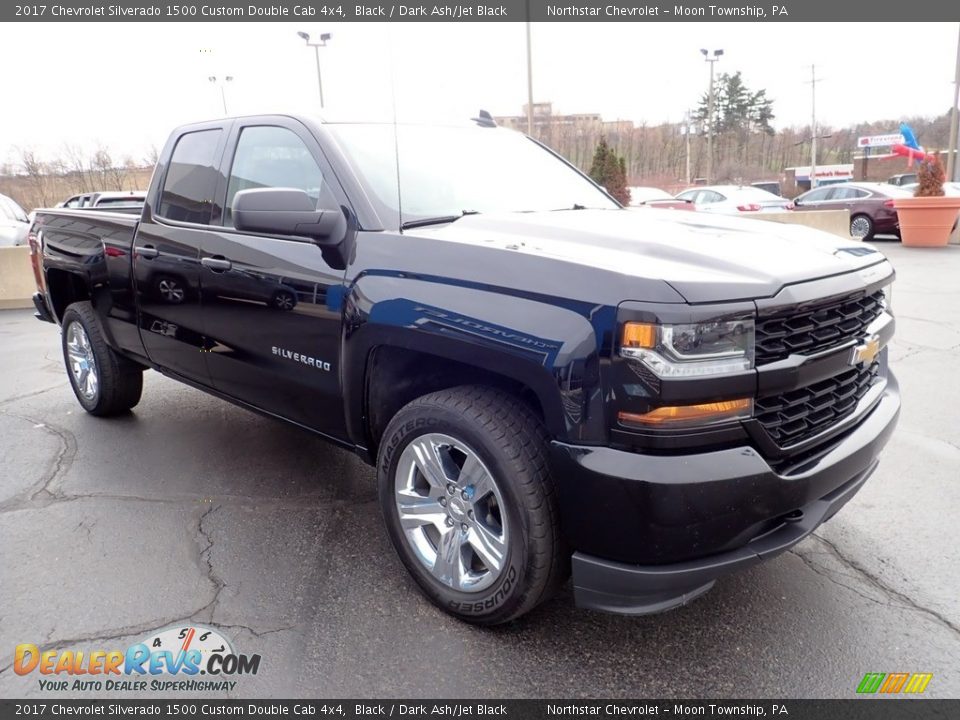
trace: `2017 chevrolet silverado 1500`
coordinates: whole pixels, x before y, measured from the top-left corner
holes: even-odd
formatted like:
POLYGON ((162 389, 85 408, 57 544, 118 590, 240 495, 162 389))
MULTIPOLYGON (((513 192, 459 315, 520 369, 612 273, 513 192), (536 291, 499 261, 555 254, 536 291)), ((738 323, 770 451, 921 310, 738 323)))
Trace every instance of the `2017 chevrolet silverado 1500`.
POLYGON ((402 561, 430 600, 459 618, 486 625, 516 618, 547 598, 572 571, 575 599, 581 606, 623 613, 649 613, 682 605, 710 588, 719 576, 782 553, 836 513, 870 477, 899 415, 899 393, 885 349, 895 326, 890 306, 891 264, 872 247, 798 227, 690 213, 626 211, 587 178, 538 142, 496 126, 484 115, 460 126, 322 122, 308 117, 257 116, 188 125, 173 132, 158 163, 141 216, 63 209, 38 212, 31 238, 42 286, 34 299, 40 318, 60 323, 66 370, 80 404, 94 416, 128 412, 140 399, 143 369, 150 368, 250 409, 308 428, 375 463, 386 530, 402 561))

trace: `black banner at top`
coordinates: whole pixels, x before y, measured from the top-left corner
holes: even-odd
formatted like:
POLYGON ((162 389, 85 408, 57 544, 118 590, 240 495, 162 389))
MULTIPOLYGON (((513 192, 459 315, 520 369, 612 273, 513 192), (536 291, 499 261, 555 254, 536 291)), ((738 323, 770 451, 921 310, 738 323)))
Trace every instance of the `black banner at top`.
POLYGON ((948 0, 912 0, 908 2, 893 0, 777 0, 773 3, 753 0, 690 0, 675 2, 647 0, 469 0, 462 2, 443 0, 395 2, 391 0, 352 2, 333 0, 221 0, 168 2, 157 0, 63 0, 42 2, 5 4, 0 5, 0 20, 19 22, 149 21, 170 22, 277 21, 307 20, 316 21, 372 21, 376 22, 437 21, 480 22, 507 21, 565 22, 576 21, 627 22, 904 22, 960 20, 960 2, 948 0))

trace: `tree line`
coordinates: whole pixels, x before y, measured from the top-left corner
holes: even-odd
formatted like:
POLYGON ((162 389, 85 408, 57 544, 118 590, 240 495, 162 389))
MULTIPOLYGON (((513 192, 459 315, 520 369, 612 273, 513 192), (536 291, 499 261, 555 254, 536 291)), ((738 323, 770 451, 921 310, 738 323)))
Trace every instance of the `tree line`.
MULTIPOLYGON (((589 121, 535 124, 534 135, 586 172, 593 168, 595 151, 602 139, 623 162, 629 185, 646 185, 675 189, 685 184, 687 139, 684 127, 694 126, 690 141, 691 180, 704 176, 707 168, 707 97, 704 93, 687 123, 635 124, 628 122, 601 122, 589 121)), ((773 128, 774 106, 764 90, 753 90, 746 86, 740 72, 719 75, 715 87, 713 181, 717 183, 736 183, 778 178, 784 168, 810 165, 811 125, 773 128)), ((905 121, 913 127, 921 141, 928 149, 945 149, 948 145, 949 111, 936 118, 911 117, 859 123, 843 127, 818 124, 818 165, 852 163, 860 136, 896 132, 900 122, 905 121)))
POLYGON ((64 145, 51 157, 45 157, 31 148, 17 148, 12 162, 0 165, 0 193, 10 196, 26 209, 53 206, 73 195, 90 192, 115 190, 119 191, 144 189, 157 159, 157 150, 152 146, 144 158, 136 160, 130 155, 120 156, 105 145, 99 144, 90 152, 77 145, 64 145))

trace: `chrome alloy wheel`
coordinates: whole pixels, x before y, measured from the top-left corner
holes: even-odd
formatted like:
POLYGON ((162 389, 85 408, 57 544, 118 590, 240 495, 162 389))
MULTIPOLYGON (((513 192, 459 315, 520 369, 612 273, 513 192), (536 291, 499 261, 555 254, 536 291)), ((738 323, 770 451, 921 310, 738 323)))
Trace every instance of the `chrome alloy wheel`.
POLYGON ((871 228, 871 223, 869 219, 863 216, 858 216, 851 221, 850 232, 851 236, 861 239, 866 237, 869 235, 871 228))
POLYGON ((444 434, 430 433, 415 438, 403 451, 398 462, 394 483, 394 498, 404 536, 417 558, 436 580, 453 589, 464 592, 479 592, 495 582, 505 567, 509 539, 502 495, 493 476, 475 452, 463 442, 444 434))
POLYGON ((91 401, 95 399, 99 390, 99 377, 95 357, 88 336, 80 322, 71 322, 67 329, 67 351, 70 369, 77 389, 84 399, 91 401))

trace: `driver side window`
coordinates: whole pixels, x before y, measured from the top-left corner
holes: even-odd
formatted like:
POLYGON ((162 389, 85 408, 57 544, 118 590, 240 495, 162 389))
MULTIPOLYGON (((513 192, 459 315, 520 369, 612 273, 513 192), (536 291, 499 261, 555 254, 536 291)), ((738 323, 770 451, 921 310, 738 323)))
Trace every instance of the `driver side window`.
POLYGON ((339 205, 324 181, 321 169, 302 140, 292 131, 282 127, 272 126, 250 126, 242 130, 233 159, 228 184, 223 225, 233 226, 232 211, 235 194, 242 190, 260 188, 290 188, 304 190, 318 208, 322 197, 327 208, 339 205))

